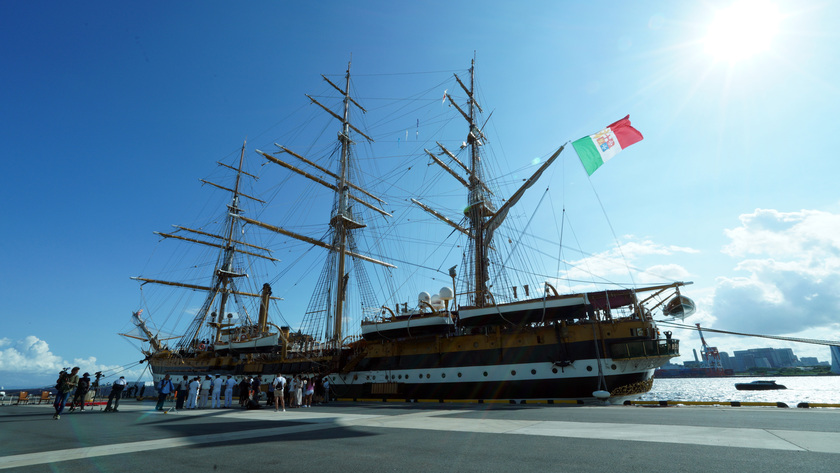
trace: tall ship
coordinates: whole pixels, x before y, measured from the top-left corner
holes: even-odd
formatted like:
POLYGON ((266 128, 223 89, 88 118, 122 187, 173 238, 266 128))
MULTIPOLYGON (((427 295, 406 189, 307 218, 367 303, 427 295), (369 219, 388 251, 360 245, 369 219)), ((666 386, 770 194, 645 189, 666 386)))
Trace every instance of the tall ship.
MULTIPOLYGON (((308 233, 270 218, 271 207, 293 208, 316 198, 282 190, 275 181, 266 185, 274 198, 253 197, 250 191, 266 179, 246 171, 244 144, 234 164, 220 163, 232 185, 203 181, 228 197, 217 220, 200 228, 178 225, 175 231, 158 233, 164 240, 203 248, 204 263, 186 262, 186 253, 176 253, 175 261, 196 271, 184 281, 136 276, 144 293, 152 287, 165 287, 199 296, 199 302, 185 302, 177 296, 157 303, 141 296, 141 308, 132 314, 132 329, 122 334, 139 341, 153 378, 207 375, 259 376, 268 382, 276 376, 314 375, 328 378, 334 398, 353 400, 450 401, 584 401, 631 398, 651 390, 654 370, 679 355, 679 341, 659 332, 654 317, 684 317, 694 310, 694 303, 679 291, 689 282, 669 282, 645 286, 624 285, 572 292, 560 291, 556 280, 530 268, 529 283, 515 283, 513 255, 535 250, 514 237, 498 238, 516 205, 565 149, 562 145, 511 193, 504 196, 488 173, 492 156, 483 152, 488 139, 476 91, 474 59, 466 77, 454 73, 454 84, 437 100, 462 122, 462 133, 452 147, 443 139, 415 154, 460 189, 463 214, 451 216, 423 201, 423 195, 405 195, 400 198, 427 220, 394 217, 384 199, 360 184, 365 177, 381 185, 390 178, 360 170, 355 148, 376 146, 374 140, 350 119, 357 111, 367 112, 351 94, 350 65, 341 85, 323 76, 334 96, 332 108, 321 96, 307 96, 315 109, 331 119, 338 138, 320 161, 281 143, 271 152, 255 151, 264 166, 281 173, 278 183, 299 179, 333 195, 318 227, 300 224, 308 233), (415 292, 417 298, 406 302, 397 297, 409 280, 395 282, 398 266, 426 268, 428 261, 410 261, 409 253, 398 249, 427 228, 438 225, 447 229, 444 238, 461 238, 455 248, 461 261, 433 279, 439 290, 415 292), (283 258, 322 253, 323 267, 308 289, 286 269, 273 244, 248 241, 252 237, 269 242, 272 235, 283 240, 283 258), (312 293, 298 328, 284 321, 282 306, 302 292, 312 293), (384 242, 398 240, 396 254, 386 254, 384 242), (259 265, 267 266, 265 281, 256 279, 259 265), (385 277, 371 277, 370 267, 384 271, 385 277), (380 227, 372 238, 367 232, 380 227)), ((445 185, 438 179, 425 179, 414 191, 445 185)))

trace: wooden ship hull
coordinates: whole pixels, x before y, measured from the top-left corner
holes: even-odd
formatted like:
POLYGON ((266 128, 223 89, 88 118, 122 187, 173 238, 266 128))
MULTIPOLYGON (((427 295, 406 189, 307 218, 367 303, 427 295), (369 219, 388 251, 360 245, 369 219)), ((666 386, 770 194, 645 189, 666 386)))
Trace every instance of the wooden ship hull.
MULTIPOLYGON (((547 321, 541 325, 518 329, 502 325, 460 330, 461 334, 416 336, 397 339, 359 340, 337 350, 319 350, 292 352, 281 342, 269 352, 241 351, 234 355, 206 352, 191 355, 163 352, 149 356, 149 363, 156 381, 168 374, 174 377, 204 375, 260 376, 266 383, 278 375, 321 375, 330 378, 332 394, 339 400, 396 400, 409 401, 432 400, 455 400, 477 402, 500 400, 513 401, 532 400, 551 401, 570 400, 587 402, 594 400, 592 393, 598 389, 600 376, 615 401, 648 392, 652 384, 654 370, 679 354, 679 341, 660 339, 654 321, 638 315, 602 320, 596 304, 589 304, 583 309, 598 320, 568 318, 547 321)), ((590 300, 590 295, 581 295, 583 299, 590 300)))

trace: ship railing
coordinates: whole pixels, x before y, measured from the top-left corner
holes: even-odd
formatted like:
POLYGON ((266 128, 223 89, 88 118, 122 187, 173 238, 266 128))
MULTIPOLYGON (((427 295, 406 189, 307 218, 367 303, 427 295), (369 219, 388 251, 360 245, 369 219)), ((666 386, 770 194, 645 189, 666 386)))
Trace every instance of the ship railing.
POLYGON ((639 340, 635 341, 615 343, 610 346, 610 354, 612 359, 626 359, 652 357, 673 356, 679 356, 679 344, 678 340, 639 340))

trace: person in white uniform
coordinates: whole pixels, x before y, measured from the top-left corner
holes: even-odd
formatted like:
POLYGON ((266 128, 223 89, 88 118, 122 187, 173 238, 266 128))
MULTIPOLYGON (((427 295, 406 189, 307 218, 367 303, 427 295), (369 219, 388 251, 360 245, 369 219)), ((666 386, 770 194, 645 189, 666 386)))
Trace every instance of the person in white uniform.
POLYGON ((196 398, 197 398, 200 385, 198 378, 194 378, 189 384, 189 389, 186 400, 187 402, 186 409, 196 409, 196 398))
POLYGON ((215 380, 213 381, 212 400, 212 408, 221 408, 221 404, 220 397, 223 384, 223 380, 221 378, 219 374, 216 374, 215 380))
POLYGON ((233 378, 232 375, 227 375, 227 379, 225 382, 224 408, 232 408, 233 388, 236 384, 236 382, 233 378))

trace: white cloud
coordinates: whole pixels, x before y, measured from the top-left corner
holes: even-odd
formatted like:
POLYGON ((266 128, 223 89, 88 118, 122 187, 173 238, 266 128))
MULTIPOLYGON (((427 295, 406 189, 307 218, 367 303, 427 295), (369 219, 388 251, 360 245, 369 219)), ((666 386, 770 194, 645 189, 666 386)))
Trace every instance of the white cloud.
POLYGON ((41 373, 60 370, 65 362, 62 358, 51 353, 47 343, 34 336, 28 336, 21 340, 13 341, 6 338, 0 340, 0 371, 41 373))
POLYGON ((827 327, 836 322, 840 307, 840 215, 816 210, 804 210, 797 212, 781 212, 770 209, 758 209, 752 213, 740 216, 741 226, 725 231, 731 242, 723 248, 723 253, 741 259, 734 269, 747 275, 732 277, 722 277, 718 279, 712 311, 720 326, 732 330, 766 334, 781 334, 798 332, 818 327, 827 327))
POLYGON ((121 371, 121 375, 139 377, 141 372, 142 366, 130 371, 122 371, 120 366, 112 365, 105 365, 98 362, 96 357, 78 358, 69 361, 58 355, 52 353, 47 342, 31 335, 19 340, 13 340, 6 338, 0 339, 0 385, 7 387, 22 387, 27 388, 41 386, 51 386, 62 368, 80 366, 80 373, 88 372, 92 374, 98 371, 103 371, 107 375, 121 371))

